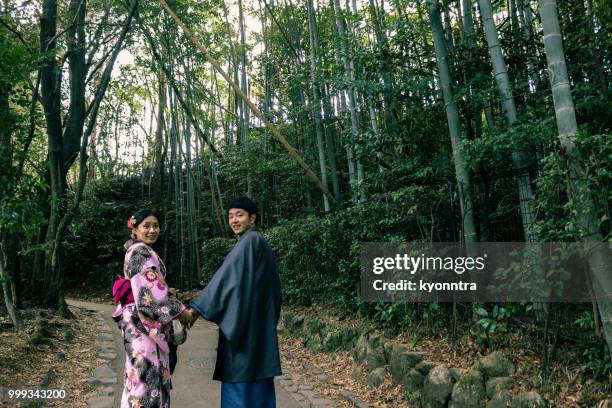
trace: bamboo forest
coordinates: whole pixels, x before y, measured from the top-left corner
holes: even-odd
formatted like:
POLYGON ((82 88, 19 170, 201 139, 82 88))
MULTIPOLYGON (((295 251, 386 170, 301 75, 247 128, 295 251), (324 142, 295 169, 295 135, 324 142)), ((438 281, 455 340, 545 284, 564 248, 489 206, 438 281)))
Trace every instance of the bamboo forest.
MULTIPOLYGON (((247 197, 257 204, 255 225, 273 251, 282 290, 282 306, 277 328, 282 376, 275 378, 278 407, 612 407, 612 101, 612 2, 604 0, 0 0, 0 406, 110 407, 167 406, 122 400, 127 347, 115 319, 114 283, 125 271, 134 211, 150 208, 159 222, 159 239, 154 245, 173 295, 187 307, 209 283, 239 240, 227 216, 234 198, 247 197), (458 243, 469 249, 489 243, 581 245, 584 265, 578 276, 589 292, 586 298, 546 302, 527 299, 415 301, 373 300, 364 295, 364 243, 395 245, 458 243), (61 390, 47 401, 15 390, 61 390)), ((219 384, 213 381, 217 325, 199 319, 187 332, 172 379, 172 407, 219 407, 219 384)), ((563 285, 567 276, 553 268, 543 278, 543 286, 563 285)))

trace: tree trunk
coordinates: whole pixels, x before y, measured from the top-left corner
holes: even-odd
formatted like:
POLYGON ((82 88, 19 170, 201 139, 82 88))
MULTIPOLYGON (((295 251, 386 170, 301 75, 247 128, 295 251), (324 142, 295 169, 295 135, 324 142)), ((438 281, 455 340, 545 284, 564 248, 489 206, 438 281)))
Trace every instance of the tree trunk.
POLYGON ((463 13, 464 25, 465 41, 467 45, 468 49, 472 50, 475 46, 475 41, 474 24, 472 10, 472 0, 463 0, 463 13))
POLYGON ((335 142, 336 144, 336 129, 334 123, 336 119, 334 115, 331 99, 332 97, 331 93, 326 86, 323 86, 323 106, 325 117, 325 143, 327 150, 328 165, 330 169, 331 180, 334 196, 337 202, 341 202, 342 198, 337 168, 336 151, 335 142))
MULTIPOLYGON (((242 0, 238 0, 239 12, 240 45, 241 57, 241 88, 244 95, 248 96, 249 92, 247 78, 247 58, 245 32, 244 13, 242 0)), ((249 114, 250 112, 247 104, 245 100, 241 98, 241 125, 242 129, 241 134, 241 141, 245 160, 248 160, 249 154, 249 129, 250 123, 249 114)), ((249 172, 247 175, 247 196, 254 198, 252 174, 249 172)))
POLYGON ((384 8, 377 7, 374 0, 370 0, 369 5, 370 13, 374 28, 376 40, 376 45, 380 53, 381 74, 383 81, 385 90, 383 94, 384 110, 385 128, 391 131, 398 131, 397 126, 398 116, 396 106, 394 91, 394 83, 390 65, 392 58, 389 52, 389 47, 386 29, 384 8))
POLYGON ((91 140, 89 146, 89 158, 90 156, 88 167, 89 165, 88 174, 88 181, 96 180, 97 176, 97 167, 99 161, 96 152, 97 135, 98 131, 96 126, 93 131, 91 136, 91 140))
POLYGON ((187 167, 189 175, 187 182, 187 204, 189 255, 190 253, 190 278, 189 287, 198 282, 198 276, 200 268, 199 250, 197 244, 199 240, 196 224, 196 220, 198 216, 198 210, 195 204, 195 198, 194 189, 197 188, 197 191, 202 191, 199 185, 194 187, 195 179, 193 176, 193 164, 191 150, 191 134, 189 121, 185 120, 184 124, 186 132, 186 153, 187 167))
POLYGON ((216 191, 218 201, 219 213, 217 216, 220 222, 223 227, 224 232, 227 233, 228 229, 227 219, 225 210, 223 204, 222 195, 218 178, 218 173, 216 169, 215 156, 213 152, 210 157, 210 178, 215 185, 214 191, 216 191))
POLYGON ((591 271, 594 291, 597 297, 597 305, 600 311, 602 324, 609 350, 612 352, 612 281, 610 277, 611 263, 609 257, 609 243, 602 242, 603 238, 599 226, 599 221, 595 215, 595 206, 594 201, 587 185, 587 178, 582 165, 582 160, 575 146, 575 139, 578 133, 578 129, 572 95, 565 62, 565 56, 555 0, 539 0, 540 6, 546 56, 552 91, 558 134, 558 139, 564 151, 568 173, 568 196, 574 204, 572 215, 580 230, 580 238, 584 243, 586 256, 591 271))
MULTIPOLYGON (((272 9, 268 7, 269 14, 262 9, 261 0, 259 0, 264 48, 263 54, 265 58, 264 71, 264 87, 265 91, 263 103, 263 115, 270 117, 272 101, 272 87, 271 83, 272 71, 272 65, 270 61, 270 45, 271 39, 269 38, 268 15, 274 17, 272 9)), ((263 228, 268 227, 269 205, 269 177, 265 174, 262 181, 262 193, 260 203, 259 216, 258 224, 263 228)), ((263 144, 263 158, 266 163, 269 158, 268 152, 269 140, 269 131, 265 128, 263 144)), ((274 7, 273 0, 271 6, 274 7)))
POLYGON ((599 36, 595 29, 594 15, 593 14, 592 0, 586 0, 587 18, 590 34, 589 48, 593 57, 591 61, 596 75, 597 80, 599 83, 599 87, 605 101, 609 101, 608 81, 602 63, 602 59, 597 42, 599 36))
POLYGON ((67 119, 66 132, 63 138, 63 151, 62 155, 64 162, 64 171, 67 173, 77 157, 83 132, 83 126, 86 114, 85 103, 85 82, 87 71, 85 56, 86 51, 85 42, 85 24, 86 4, 86 0, 70 0, 68 20, 73 22, 70 26, 67 32, 67 51, 69 66, 70 100, 69 114, 67 119))
MULTIPOLYGON (((356 184, 355 167, 353 156, 353 150, 351 145, 345 143, 341 140, 346 152, 347 162, 347 167, 349 179, 349 187, 351 196, 354 201, 355 188, 356 184)), ((340 87, 337 97, 339 100, 339 116, 341 119, 342 127, 347 129, 351 127, 347 123, 346 95, 344 87, 340 87)), ((334 36, 340 36, 339 20, 336 14, 334 0, 329 0, 329 5, 332 12, 332 27, 334 36)), ((334 42, 335 54, 334 52, 336 65, 343 65, 343 48, 337 45, 337 42, 334 42)))
POLYGON ((534 39, 532 13, 530 5, 531 0, 519 0, 518 5, 519 16, 521 20, 522 32, 523 40, 525 44, 525 51, 527 55, 527 69, 531 84, 533 87, 533 93, 537 95, 540 93, 542 87, 540 74, 538 74, 539 64, 538 51, 535 45, 534 39))
POLYGON ((62 147, 61 102, 60 82, 61 70, 56 64, 57 0, 43 0, 43 8, 40 21, 40 50, 44 57, 41 67, 41 100, 45 114, 49 159, 50 193, 50 211, 47 226, 46 242, 48 243, 45 253, 45 265, 44 269, 45 283, 44 293, 46 299, 54 299, 49 303, 45 301, 47 305, 57 306, 56 302, 59 296, 60 277, 54 273, 50 264, 53 245, 59 221, 65 188, 61 179, 64 174, 62 147))
POLYGON ((477 238, 472 196, 470 174, 461 147, 461 127, 459 119, 459 112, 453 94, 448 55, 445 46, 445 39, 442 27, 440 12, 438 8, 437 0, 427 0, 428 9, 430 18, 441 88, 443 94, 452 149, 459 194, 462 219, 462 227, 464 242, 476 242, 477 238))
MULTIPOLYGON (((11 134, 13 125, 9 105, 9 96, 12 89, 12 85, 0 76, 0 168, 0 195, 2 202, 6 197, 10 197, 12 192, 16 188, 15 183, 19 181, 15 179, 13 172, 13 152, 14 152, 11 134)), ((0 31, 0 38, 2 49, 8 48, 9 44, 3 31, 0 31)))
POLYGON ((153 206, 154 209, 161 210, 162 206, 163 169, 162 154, 164 122, 164 110, 166 106, 166 85, 163 74, 159 75, 158 90, 158 111, 155 137, 154 158, 152 188, 153 192, 152 196, 153 206))
MULTIPOLYGON (((514 126, 517 122, 517 111, 505 61, 502 51, 492 13, 491 0, 478 0, 483 24, 488 45, 489 53, 495 76, 497 86, 508 127, 514 126)), ((533 161, 526 150, 514 150, 512 154, 512 163, 517 176, 518 191, 523 230, 526 242, 537 242, 537 237, 532 228, 535 218, 532 208, 534 195, 532 190, 531 179, 529 171, 533 161)))
MULTIPOLYGON (((12 173, 13 165, 13 152, 11 140, 11 120, 9 108, 9 101, 10 85, 0 79, 0 173, 0 196, 3 202, 13 188, 13 183, 17 182, 12 173)), ((9 260, 4 249, 10 239, 9 234, 4 232, 0 224, 0 282, 7 311, 14 325, 16 331, 21 331, 21 321, 19 313, 16 309, 16 300, 13 296, 14 280, 8 270, 8 264, 9 260)), ((13 260, 18 261, 16 255, 13 260)), ((3 35, 0 40, 4 41, 3 35)), ((4 209, 2 204, 0 209, 4 209)))
POLYGON ((452 57, 455 53, 455 48, 454 39, 452 33, 452 28, 450 14, 448 9, 445 9, 442 15, 442 19, 447 48, 447 53, 452 57))
MULTIPOLYGON (((468 79, 467 77, 465 83, 472 81, 476 71, 480 65, 479 60, 476 54, 476 48, 472 4, 472 0, 463 0, 464 39, 470 63, 466 68, 468 79)), ((477 103, 476 105, 469 113, 471 120, 471 126, 475 137, 479 137, 482 133, 483 124, 482 121, 482 112, 483 108, 481 103, 477 103)), ((470 86, 470 94, 473 98, 474 91, 472 86, 470 86)))
MULTIPOLYGON (((354 68, 345 19, 337 15, 342 12, 340 5, 339 0, 334 0, 334 16, 340 38, 341 48, 341 58, 343 62, 346 81, 350 84, 346 88, 346 93, 348 97, 348 108, 350 119, 350 127, 352 135, 352 139, 359 139, 360 135, 359 122, 357 114, 356 96, 354 87, 355 79, 354 68)), ((364 176, 363 166, 357 157, 354 173, 355 174, 354 183, 351 188, 354 201, 366 201, 365 192, 362 187, 364 176), (359 190, 359 196, 357 196, 357 190, 359 190)), ((347 154, 349 162, 349 167, 354 158, 354 143, 349 143, 347 149, 347 154)))
MULTIPOLYGON (((357 177, 360 188, 360 192, 359 202, 363 203, 367 201, 367 196, 364 185, 365 175, 364 167, 361 158, 358 158, 357 163, 357 177)), ((350 42, 347 42, 350 58, 350 65, 353 81, 356 81, 356 73, 354 51, 352 46, 350 46, 350 42)), ((357 50, 355 51, 359 52, 361 41, 361 35, 357 25, 352 31, 352 37, 356 45, 357 50)), ((356 0, 352 0, 352 10, 355 15, 357 15, 356 0)), ((355 88, 353 88, 355 100, 359 98, 359 94, 355 88)), ((381 58, 386 59, 390 58, 386 54, 381 58)), ((360 132, 358 138, 359 141, 362 137, 360 132)), ((381 13, 384 12, 384 7, 382 7, 381 13)), ((366 103, 362 103, 362 106, 366 106, 366 103)), ((348 7, 348 0, 347 2, 347 9, 348 7)), ((361 96, 363 100, 363 95, 361 95, 361 96)))
MULTIPOLYGON (((309 27, 310 55, 310 68, 312 96, 311 109, 314 121, 321 178, 322 183, 327 189, 328 185, 326 164, 325 149, 323 138, 323 131, 321 121, 321 99, 319 93, 318 64, 317 51, 318 46, 314 8, 311 0, 307 0, 307 8, 309 27)), ((323 194, 324 208, 325 212, 329 212, 331 209, 329 201, 327 197, 323 194)))
POLYGON ((11 280, 7 272, 7 259, 4 250, 4 242, 0 240, 0 282, 2 286, 3 295, 8 314, 13 322, 15 331, 21 331, 22 325, 21 319, 19 313, 15 306, 13 299, 10 282, 11 280))
MULTIPOLYGON (((59 306, 60 313, 65 314, 69 313, 62 294, 63 286, 63 276, 60 262, 64 233, 75 215, 81 200, 87 177, 87 147, 89 138, 94 129, 100 104, 104 96, 110 80, 113 67, 128 31, 137 8, 138 0, 133 0, 130 9, 106 67, 92 102, 87 127, 82 135, 80 146, 79 178, 76 190, 76 196, 70 209, 64 213, 65 203, 63 203, 65 192, 65 176, 67 170, 63 168, 63 163, 61 124, 55 122, 60 113, 59 100, 59 83, 48 82, 58 78, 56 72, 59 68, 53 59, 45 63, 41 69, 42 74, 43 106, 47 120, 51 183, 51 209, 47 233, 47 247, 45 261, 45 283, 46 287, 44 305, 55 307, 59 306), (59 133, 54 132, 59 128, 59 133)), ((54 33, 56 29, 56 23, 57 5, 52 0, 46 0, 43 4, 43 17, 41 17, 41 49, 54 44, 54 33)))
MULTIPOLYGON (((370 119, 372 131, 375 140, 380 141, 380 133, 378 125, 378 119, 376 113, 374 104, 372 96, 368 96, 368 103, 370 119)), ((377 151, 376 154, 379 160, 379 172, 383 172, 384 168, 380 162, 383 156, 381 151, 377 151)))

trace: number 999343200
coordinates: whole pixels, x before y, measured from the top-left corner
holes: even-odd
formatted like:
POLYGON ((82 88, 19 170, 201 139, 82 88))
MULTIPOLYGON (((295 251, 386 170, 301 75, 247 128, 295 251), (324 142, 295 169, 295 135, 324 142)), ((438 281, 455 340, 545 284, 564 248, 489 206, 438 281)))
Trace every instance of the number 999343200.
POLYGON ((19 387, 12 388, 2 387, 0 390, 0 402, 38 401, 45 401, 66 399, 67 395, 66 390, 60 389, 47 389, 25 388, 17 388, 19 387))

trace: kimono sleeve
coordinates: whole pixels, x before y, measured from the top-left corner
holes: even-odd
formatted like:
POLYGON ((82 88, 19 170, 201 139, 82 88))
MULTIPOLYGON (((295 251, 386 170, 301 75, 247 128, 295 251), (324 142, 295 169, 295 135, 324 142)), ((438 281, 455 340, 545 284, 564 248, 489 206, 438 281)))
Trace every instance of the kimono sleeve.
POLYGON ((185 308, 183 304, 175 297, 170 293, 164 278, 161 273, 160 268, 160 262, 157 254, 149 250, 146 246, 142 245, 132 249, 132 252, 127 263, 126 274, 130 280, 137 311, 147 318, 164 325, 170 322, 178 316, 185 308))
POLYGON ((235 347, 240 345, 246 331, 250 317, 251 307, 253 296, 257 258, 259 254, 258 247, 260 243, 257 236, 251 235, 240 241, 228 255, 221 266, 216 272, 209 283, 191 304, 204 318, 217 324, 228 341, 235 347))

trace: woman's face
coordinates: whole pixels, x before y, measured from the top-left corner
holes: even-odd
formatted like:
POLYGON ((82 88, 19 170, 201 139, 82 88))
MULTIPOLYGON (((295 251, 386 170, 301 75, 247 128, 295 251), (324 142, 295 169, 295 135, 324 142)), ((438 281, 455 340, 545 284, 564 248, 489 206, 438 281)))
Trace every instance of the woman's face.
POLYGON ((133 231, 136 236, 136 238, 142 241, 148 245, 154 244, 157 240, 159 236, 160 230, 158 219, 154 216, 149 216, 142 221, 133 231))

